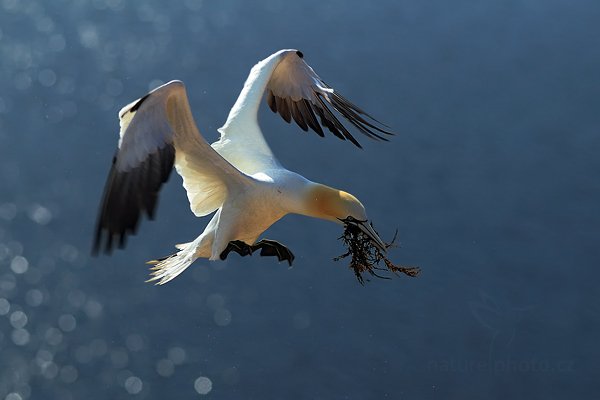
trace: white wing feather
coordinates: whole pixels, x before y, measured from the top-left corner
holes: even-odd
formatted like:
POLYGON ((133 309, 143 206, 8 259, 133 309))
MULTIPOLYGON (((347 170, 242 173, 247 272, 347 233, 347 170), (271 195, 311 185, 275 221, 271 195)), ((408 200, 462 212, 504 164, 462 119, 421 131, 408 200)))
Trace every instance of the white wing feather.
POLYGON ((240 170, 249 175, 280 166, 266 142, 258 123, 257 113, 263 96, 267 92, 267 103, 273 112, 277 112, 288 122, 295 121, 305 132, 310 129, 324 137, 324 127, 341 139, 350 141, 360 148, 359 143, 333 113, 334 111, 340 114, 361 133, 373 139, 388 140, 380 134, 393 134, 380 126, 375 119, 327 85, 304 60, 301 52, 291 49, 277 52, 256 64, 252 69, 236 102, 230 111, 227 121, 219 130, 221 138, 212 145, 220 154, 240 170))
POLYGON ((191 112, 183 82, 172 81, 154 90, 147 95, 123 108, 119 114, 121 127, 119 145, 106 185, 98 219, 94 250, 99 251, 105 236, 105 252, 111 252, 115 237, 119 242, 119 246, 123 247, 127 235, 136 231, 141 213, 153 217, 160 188, 167 179, 174 164, 178 173, 182 176, 192 212, 199 216, 207 215, 219 208, 225 202, 230 186, 247 184, 248 178, 212 149, 198 131, 191 112))

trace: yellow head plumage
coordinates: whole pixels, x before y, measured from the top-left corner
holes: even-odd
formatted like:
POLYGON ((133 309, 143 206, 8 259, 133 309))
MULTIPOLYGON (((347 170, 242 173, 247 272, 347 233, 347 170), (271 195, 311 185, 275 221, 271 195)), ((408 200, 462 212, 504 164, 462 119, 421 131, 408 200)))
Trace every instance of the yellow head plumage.
POLYGON ((366 220, 367 218, 364 206, 356 197, 347 192, 331 188, 325 185, 317 184, 308 192, 308 197, 306 200, 308 207, 308 214, 314 217, 330 220, 338 222, 350 216, 358 220, 366 220))

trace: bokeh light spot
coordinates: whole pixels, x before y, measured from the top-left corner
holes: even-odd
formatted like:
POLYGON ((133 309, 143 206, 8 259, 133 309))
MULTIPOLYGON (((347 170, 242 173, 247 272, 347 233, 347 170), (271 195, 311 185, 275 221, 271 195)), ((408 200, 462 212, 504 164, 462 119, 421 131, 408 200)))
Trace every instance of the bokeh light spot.
POLYGON ((60 329, 64 332, 70 332, 74 330, 76 328, 77 322, 74 316, 70 314, 64 314, 59 317, 58 324, 60 329))
POLYGON ((140 351, 144 349, 144 341, 141 335, 137 334, 131 334, 127 336, 126 341, 126 345, 129 350, 135 352, 140 351))
POLYGON ((186 357, 186 353, 184 349, 180 347, 173 347, 168 350, 168 357, 175 365, 179 365, 185 362, 186 357))
POLYGON ((14 329, 12 333, 12 342, 19 346, 23 346, 28 344, 30 340, 30 336, 29 332, 25 329, 14 329))
POLYGON ((205 395, 209 393, 212 389, 212 382, 208 377, 202 376, 198 378, 197 378, 194 383, 194 387, 198 394, 205 395))
POLYGON ((127 392, 131 394, 137 394, 141 392, 143 388, 143 384, 142 380, 138 377, 134 376, 130 376, 130 377, 126 379, 124 385, 127 392))
POLYGON ((29 265, 28 261, 25 257, 21 256, 17 256, 13 258, 13 259, 10 266, 12 271, 17 274, 22 274, 26 272, 27 272, 29 265))
POLYGON ((0 298, 0 315, 7 315, 10 310, 10 303, 8 300, 4 298, 0 298))
POLYGON ((60 378, 63 382, 68 383, 72 383, 76 381, 78 377, 78 373, 77 369, 73 366, 72 365, 68 365, 63 367, 60 369, 60 378))
POLYGON ((227 309, 223 308, 220 308, 215 311, 214 316, 214 320, 217 325, 223 327, 227 326, 231 323, 232 317, 232 316, 231 312, 227 309))
POLYGON ((18 329, 23 328, 27 325, 28 319, 27 315, 22 311, 19 311, 21 310, 13 312, 10 316, 10 322, 13 327, 13 328, 18 329))
POLYGON ((174 372, 174 363, 169 359, 162 359, 157 362, 156 366, 156 370, 159 375, 164 377, 168 377, 172 375, 174 372))
POLYGON ((36 289, 31 289, 27 291, 25 297, 26 304, 32 307, 36 307, 42 304, 44 299, 44 295, 43 294, 40 290, 36 289))

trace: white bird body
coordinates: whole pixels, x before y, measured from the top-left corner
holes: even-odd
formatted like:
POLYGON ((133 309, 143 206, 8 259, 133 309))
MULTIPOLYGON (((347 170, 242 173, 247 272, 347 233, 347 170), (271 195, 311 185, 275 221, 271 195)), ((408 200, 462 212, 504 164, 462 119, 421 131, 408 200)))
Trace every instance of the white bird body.
POLYGON ((259 236, 272 225, 287 214, 292 213, 304 214, 300 199, 306 195, 310 186, 314 184, 301 176, 282 168, 275 170, 270 170, 258 173, 248 178, 248 184, 237 187, 235 192, 230 193, 219 211, 213 218, 201 236, 205 237, 196 250, 196 256, 200 258, 208 258, 212 260, 217 260, 222 252, 230 241, 238 240, 251 244, 255 243, 259 236))
MULTIPOLYGON (((115 237, 123 247, 127 233, 135 233, 140 215, 144 211, 152 219, 159 190, 173 166, 182 177, 192 212, 199 217, 215 213, 203 233, 191 242, 177 246, 180 252, 154 263, 153 279, 162 285, 177 276, 199 257, 214 260, 226 257, 232 243, 241 243, 254 249, 261 234, 286 214, 295 213, 339 222, 349 217, 360 223, 367 220, 364 206, 352 195, 311 181, 283 167, 275 157, 266 142, 258 123, 257 114, 263 95, 267 91, 269 106, 289 122, 293 118, 303 130, 311 129, 323 136, 322 125, 339 137, 360 146, 326 106, 325 101, 368 137, 385 139, 373 131, 389 133, 365 120, 362 116, 371 117, 325 85, 297 50, 280 50, 254 66, 224 125, 218 130, 222 136, 210 146, 199 132, 192 116, 183 83, 176 81, 169 82, 122 109, 120 113, 121 127, 118 152, 109 175, 99 216, 95 245, 96 252, 102 244, 103 236, 107 231, 105 251, 110 252, 115 237)), ((367 223, 359 225, 384 252, 386 246, 367 223)), ((294 255, 275 241, 279 260, 285 259, 291 264, 294 255), (281 256, 281 247, 289 252, 281 256)), ((263 243, 263 250, 273 243, 263 243)))

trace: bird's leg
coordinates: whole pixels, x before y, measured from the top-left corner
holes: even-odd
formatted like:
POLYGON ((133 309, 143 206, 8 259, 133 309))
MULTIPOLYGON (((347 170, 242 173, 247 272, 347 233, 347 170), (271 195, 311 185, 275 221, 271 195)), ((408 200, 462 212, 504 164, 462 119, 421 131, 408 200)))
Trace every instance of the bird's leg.
POLYGON ((225 260, 230 252, 233 251, 237 253, 241 256, 251 255, 253 251, 253 247, 242 241, 238 240, 233 240, 235 241, 230 241, 224 251, 220 255, 220 260, 225 260))
POLYGON ((279 262, 286 260, 291 267, 293 261, 295 257, 291 251, 287 247, 276 241, 267 239, 263 239, 251 246, 252 251, 256 250, 261 249, 260 256, 277 256, 279 262))

